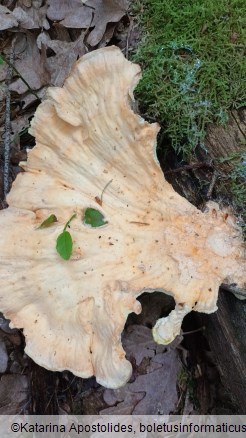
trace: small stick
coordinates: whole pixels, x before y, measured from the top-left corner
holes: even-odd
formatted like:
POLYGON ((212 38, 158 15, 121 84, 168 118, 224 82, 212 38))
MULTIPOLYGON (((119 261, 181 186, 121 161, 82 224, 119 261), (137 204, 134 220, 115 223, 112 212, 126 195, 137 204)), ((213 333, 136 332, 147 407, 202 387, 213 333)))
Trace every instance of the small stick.
POLYGON ((209 186, 209 188, 207 194, 207 199, 210 199, 215 185, 218 175, 218 172, 216 171, 215 170, 212 176, 211 182, 209 186))
POLYGON ((204 326, 203 326, 199 328, 191 331, 186 332, 182 332, 182 336, 185 335, 187 335, 195 333, 202 331, 203 331, 207 328, 204 326))
POLYGON ((103 195, 108 186, 112 183, 113 179, 111 179, 105 186, 102 191, 101 196, 101 200, 100 198, 101 201, 101 203, 102 205, 103 195))
MULTIPOLYGON (((15 41, 14 39, 11 46, 10 55, 10 61, 7 62, 8 66, 7 76, 6 83, 5 109, 5 121, 4 144, 4 153, 3 176, 3 185, 4 199, 9 191, 9 175, 10 155, 11 133, 11 94, 9 89, 9 85, 11 80, 13 71, 12 66, 13 61, 14 57, 14 45, 15 41)), ((5 62, 5 58, 4 59, 5 62)))
POLYGON ((125 56, 127 60, 129 57, 129 40, 132 32, 133 26, 133 19, 130 17, 129 16, 130 21, 128 30, 127 35, 125 50, 125 56))
POLYGON ((112 178, 105 186, 102 191, 100 199, 97 195, 95 198, 95 200, 101 207, 102 205, 103 195, 105 191, 110 184, 113 180, 112 178))

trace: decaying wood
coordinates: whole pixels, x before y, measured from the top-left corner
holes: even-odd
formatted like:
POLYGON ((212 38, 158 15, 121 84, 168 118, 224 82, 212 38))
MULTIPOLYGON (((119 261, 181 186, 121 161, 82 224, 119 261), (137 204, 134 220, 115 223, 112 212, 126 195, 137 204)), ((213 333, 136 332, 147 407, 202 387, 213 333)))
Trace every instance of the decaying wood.
POLYGON ((246 327, 246 301, 239 300, 231 294, 221 292, 219 295, 218 306, 218 310, 215 314, 199 316, 207 329, 204 335, 207 337, 211 349, 214 354, 223 384, 228 391, 232 399, 237 406, 240 414, 246 414, 246 339, 245 335, 246 327))
POLYGON ((57 377, 56 373, 47 370, 37 365, 32 361, 32 374, 31 383, 32 401, 32 405, 30 410, 32 414, 41 415, 54 415, 58 414, 58 401, 56 395, 56 383, 57 377))
MULTIPOLYGON (((246 110, 240 109, 239 111, 233 110, 229 113, 229 118, 228 125, 224 127, 220 125, 216 126, 212 125, 208 126, 206 138, 206 148, 208 149, 210 157, 215 161, 228 157, 233 154, 242 152, 242 150, 245 150, 246 126, 246 110)), ((220 164, 220 170, 223 172, 227 172, 232 170, 234 163, 228 160, 220 164)))
MULTIPOLYGON (((246 339, 245 335, 246 325, 246 301, 239 300, 232 294, 236 294, 243 299, 246 295, 246 289, 239 289, 236 285, 222 284, 218 304, 218 311, 210 315, 197 314, 200 324, 207 327, 205 333, 211 349, 216 359, 223 383, 237 406, 240 413, 245 415, 246 407, 246 339)), ((224 162, 220 162, 224 158, 242 152, 245 148, 246 118, 246 110, 239 110, 237 111, 231 111, 229 115, 229 122, 227 127, 212 125, 208 127, 206 141, 206 148, 208 153, 204 154, 204 161, 212 160, 215 169, 221 174, 228 174, 232 169, 233 163, 229 160, 224 162)), ((178 192, 189 199, 189 201, 201 208, 206 201, 207 191, 198 190, 201 181, 210 183, 214 170, 207 168, 204 170, 201 166, 179 173, 169 173, 167 176, 168 181, 172 183, 178 192)), ((200 151, 199 162, 202 158, 203 152, 200 151)))

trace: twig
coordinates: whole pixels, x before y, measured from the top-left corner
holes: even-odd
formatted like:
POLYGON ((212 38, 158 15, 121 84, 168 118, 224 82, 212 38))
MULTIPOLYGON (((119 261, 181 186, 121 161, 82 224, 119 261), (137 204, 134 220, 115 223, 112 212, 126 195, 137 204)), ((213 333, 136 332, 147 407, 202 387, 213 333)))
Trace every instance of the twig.
POLYGON ((133 20, 130 16, 129 19, 130 21, 128 30, 127 35, 126 41, 125 54, 126 59, 130 58, 129 57, 129 39, 130 39, 133 27, 133 20))
POLYGON ((187 335, 196 333, 201 331, 205 331, 206 327, 204 326, 203 326, 199 328, 191 331, 186 332, 182 332, 182 335, 187 335))
POLYGON ((10 68, 14 71, 25 84, 28 88, 31 94, 33 94, 41 103, 41 100, 37 93, 34 91, 32 89, 28 83, 23 77, 20 73, 15 67, 13 64, 13 60, 8 60, 1 52, 1 56, 4 61, 9 67, 10 68))
POLYGON ((177 173, 188 170, 192 170, 194 169, 206 167, 210 168, 214 168, 213 164, 212 163, 204 162, 200 162, 198 163, 187 165, 185 165, 176 169, 169 170, 164 172, 164 174, 170 174, 177 173))
MULTIPOLYGON (((10 51, 10 61, 7 62, 8 66, 7 76, 6 83, 5 109, 5 121, 4 144, 4 153, 3 176, 3 185, 4 199, 9 191, 9 175, 10 155, 11 133, 11 95, 10 91, 9 86, 12 76, 13 71, 12 70, 12 65, 14 57, 14 46, 15 40, 13 40, 10 51)), ((4 59, 5 62, 5 58, 4 59)))
POLYGON ((207 194, 207 199, 210 199, 215 185, 216 181, 218 177, 218 172, 216 171, 215 170, 212 176, 211 182, 209 186, 209 188, 207 194))

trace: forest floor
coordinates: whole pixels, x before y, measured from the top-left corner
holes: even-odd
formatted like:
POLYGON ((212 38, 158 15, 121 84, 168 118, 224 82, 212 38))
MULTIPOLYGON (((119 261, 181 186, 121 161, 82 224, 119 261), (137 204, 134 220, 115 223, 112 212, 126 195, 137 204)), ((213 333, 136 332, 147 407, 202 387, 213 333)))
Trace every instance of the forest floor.
MULTIPOLYGON (((62 86, 74 62, 86 52, 109 45, 117 45, 128 59, 139 62, 143 69, 143 78, 136 91, 137 102, 141 115, 150 121, 159 121, 161 128, 158 144, 158 157, 166 177, 182 195, 202 209, 208 199, 212 199, 234 207, 239 223, 244 227, 246 214, 245 199, 246 192, 245 103, 245 88, 243 84, 246 68, 242 58, 245 51, 245 36, 241 20, 244 3, 234 0, 232 10, 227 10, 222 2, 207 1, 206 9, 187 7, 180 1, 137 1, 130 4, 125 0, 107 0, 107 8, 101 1, 89 0, 84 4, 76 0, 71 1, 71 6, 59 1, 2 0, 0 9, 0 129, 2 137, 1 146, 0 193, 1 209, 7 206, 5 198, 13 181, 22 170, 18 163, 26 160, 27 150, 34 146, 36 140, 27 132, 34 113, 49 86, 62 86)), ((21 330, 10 329, 7 321, 0 313, 0 414, 32 413, 41 414, 130 414, 209 413, 224 414, 237 413, 238 409, 232 401, 227 387, 221 383, 219 370, 205 335, 206 327, 192 314, 185 319, 182 334, 168 347, 156 345, 152 339, 151 328, 158 318, 168 315, 174 306, 173 298, 156 292, 150 296, 144 293, 140 298, 143 310, 140 316, 130 315, 121 339, 127 356, 133 366, 133 377, 123 388, 116 390, 104 389, 94 378, 81 379, 68 372, 50 372, 36 365, 24 352, 25 340, 21 330)))

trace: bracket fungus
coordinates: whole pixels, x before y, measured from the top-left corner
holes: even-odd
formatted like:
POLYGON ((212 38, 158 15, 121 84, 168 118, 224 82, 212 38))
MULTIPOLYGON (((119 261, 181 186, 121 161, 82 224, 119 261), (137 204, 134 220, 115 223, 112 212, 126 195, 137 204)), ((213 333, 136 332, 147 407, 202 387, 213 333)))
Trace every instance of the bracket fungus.
POLYGON ((154 339, 159 343, 170 343, 180 331, 183 317, 192 310, 208 313, 215 312, 219 285, 223 282, 234 282, 243 288, 245 261, 241 234, 232 216, 220 210, 217 204, 210 202, 205 212, 200 211, 177 193, 165 180, 155 154, 156 135, 159 129, 158 123, 150 124, 132 111, 133 90, 140 77, 140 67, 126 60, 117 47, 107 47, 87 54, 77 61, 63 88, 49 88, 46 99, 37 109, 30 131, 36 138, 36 145, 28 154, 27 162, 21 164, 25 171, 19 174, 7 198, 8 208, 0 212, 1 247, 0 258, 0 309, 11 322, 12 327, 23 328, 26 339, 26 353, 40 365, 51 370, 69 370, 76 375, 85 378, 95 375, 99 383, 112 389, 125 385, 131 374, 131 364, 126 360, 120 337, 129 312, 141 313, 141 306, 137 297, 144 292, 162 291, 175 297, 176 306, 169 316, 158 320, 153 330, 154 339), (73 241, 73 252, 70 260, 63 260, 56 251, 55 242, 69 218, 74 215, 70 228, 73 241), (105 220, 100 226, 91 226, 83 220, 87 208, 97 210, 105 220), (48 227, 37 228, 50 215, 55 215, 58 220, 48 227), (106 186, 102 200, 97 200, 106 186))

